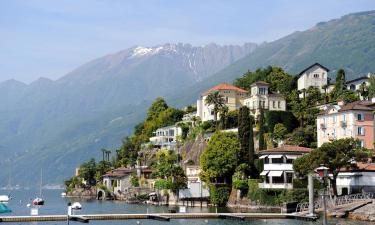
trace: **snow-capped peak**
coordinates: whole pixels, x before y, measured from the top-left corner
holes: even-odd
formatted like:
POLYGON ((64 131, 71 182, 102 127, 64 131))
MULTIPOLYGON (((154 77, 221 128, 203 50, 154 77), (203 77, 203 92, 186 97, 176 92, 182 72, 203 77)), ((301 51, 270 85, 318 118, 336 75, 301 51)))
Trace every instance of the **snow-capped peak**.
POLYGON ((153 50, 153 48, 150 48, 138 46, 139 47, 137 47, 134 49, 132 54, 131 57, 140 57, 152 52, 153 50))

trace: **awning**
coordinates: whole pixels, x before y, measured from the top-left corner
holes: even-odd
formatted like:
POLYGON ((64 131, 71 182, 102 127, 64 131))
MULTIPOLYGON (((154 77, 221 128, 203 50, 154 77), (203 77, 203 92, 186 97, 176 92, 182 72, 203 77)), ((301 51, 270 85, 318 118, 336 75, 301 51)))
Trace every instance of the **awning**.
POLYGON ((281 177, 283 173, 283 171, 270 171, 268 175, 270 177, 281 177))
POLYGON ((258 158, 261 159, 268 157, 267 156, 269 155, 263 155, 258 158))
POLYGON ((284 156, 282 155, 269 155, 268 158, 272 159, 277 158, 281 158, 284 156))
POLYGON ((296 155, 286 155, 286 158, 289 159, 296 159, 299 157, 296 155))
POLYGON ((260 176, 265 176, 270 172, 268 171, 262 171, 260 174, 260 176))

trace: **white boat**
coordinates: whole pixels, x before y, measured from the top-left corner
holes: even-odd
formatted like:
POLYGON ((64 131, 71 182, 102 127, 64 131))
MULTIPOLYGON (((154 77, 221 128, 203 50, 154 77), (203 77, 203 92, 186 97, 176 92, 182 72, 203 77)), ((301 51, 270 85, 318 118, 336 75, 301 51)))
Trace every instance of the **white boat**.
POLYGON ((62 192, 61 195, 61 197, 66 197, 66 193, 64 192, 62 192))
POLYGON ((9 202, 10 198, 8 195, 0 195, 0 202, 4 203, 5 202, 9 202))

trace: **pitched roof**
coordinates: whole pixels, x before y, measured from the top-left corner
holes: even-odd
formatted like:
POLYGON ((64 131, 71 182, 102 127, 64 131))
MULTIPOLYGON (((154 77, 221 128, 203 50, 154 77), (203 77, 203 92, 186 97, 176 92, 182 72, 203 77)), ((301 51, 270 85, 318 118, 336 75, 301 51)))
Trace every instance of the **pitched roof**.
POLYGON ((352 169, 348 168, 342 168, 341 170, 342 172, 346 172, 353 171, 353 172, 358 171, 358 172, 363 171, 375 171, 375 164, 373 163, 366 163, 358 162, 357 164, 357 168, 352 169))
POLYGON ((300 76, 305 72, 315 66, 318 66, 322 68, 328 72, 331 71, 329 69, 320 64, 316 62, 317 63, 315 63, 312 65, 308 67, 299 73, 298 76, 300 76))
POLYGON ((357 77, 357 78, 347 81, 346 80, 346 84, 349 84, 357 81, 364 80, 369 80, 369 78, 366 74, 366 76, 357 77))
POLYGON ((217 85, 209 89, 202 94, 205 95, 206 95, 210 93, 215 91, 226 90, 231 90, 243 93, 247 93, 247 91, 245 90, 230 84, 224 83, 217 85))
POLYGON ((262 81, 255 81, 257 82, 253 82, 251 85, 251 87, 259 85, 269 86, 269 83, 262 81))
POLYGON ((351 110, 359 110, 370 111, 374 110, 374 106, 373 106, 372 102, 368 101, 357 101, 349 103, 348 103, 341 107, 342 108, 338 111, 341 112, 351 110))
POLYGON ((310 148, 303 147, 291 145, 284 145, 279 147, 265 150, 261 151, 260 154, 278 153, 308 153, 312 151, 312 149, 310 148))

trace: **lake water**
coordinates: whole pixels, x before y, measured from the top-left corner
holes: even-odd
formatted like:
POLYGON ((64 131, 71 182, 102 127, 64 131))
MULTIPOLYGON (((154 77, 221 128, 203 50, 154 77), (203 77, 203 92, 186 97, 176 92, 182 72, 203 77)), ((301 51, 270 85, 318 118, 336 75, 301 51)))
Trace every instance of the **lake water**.
MULTIPOLYGON (((43 194, 45 201, 45 205, 39 208, 39 215, 57 215, 66 214, 67 210, 67 203, 70 202, 79 201, 82 205, 83 209, 75 214, 89 214, 112 213, 155 213, 168 212, 168 207, 130 204, 117 201, 110 201, 84 200, 64 198, 60 196, 62 190, 44 190, 43 194)), ((321 224, 321 221, 313 222, 308 222, 296 220, 274 220, 271 219, 267 220, 234 221, 230 220, 172 220, 169 222, 165 222, 149 220, 139 220, 140 225, 159 225, 163 224, 178 225, 247 225, 314 225, 321 224)), ((31 202, 31 199, 35 197, 38 191, 34 190, 16 190, 11 193, 13 199, 8 203, 8 207, 12 209, 12 213, 0 214, 0 216, 11 215, 30 215, 30 209, 26 205, 31 202)), ((121 221, 90 221, 89 224, 102 225, 136 225, 138 220, 123 220, 121 221)), ((345 220, 329 219, 329 224, 348 225, 369 225, 374 223, 361 222, 345 220)), ((54 224, 59 225, 66 224, 66 222, 35 222, 31 223, 5 223, 11 225, 18 224, 29 225, 27 224, 38 225, 50 225, 54 224)), ((187 212, 215 212, 215 208, 187 208, 187 212)), ((218 212, 227 212, 229 209, 218 209, 218 212)), ((81 224, 77 222, 70 222, 70 224, 81 224)), ((0 191, 0 194, 7 194, 3 191, 0 191)))

